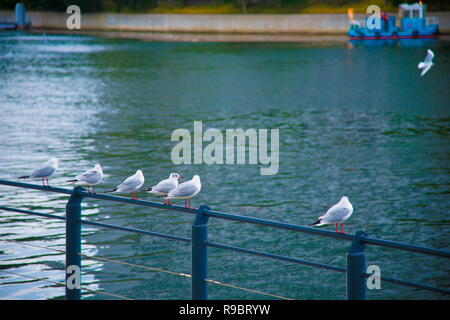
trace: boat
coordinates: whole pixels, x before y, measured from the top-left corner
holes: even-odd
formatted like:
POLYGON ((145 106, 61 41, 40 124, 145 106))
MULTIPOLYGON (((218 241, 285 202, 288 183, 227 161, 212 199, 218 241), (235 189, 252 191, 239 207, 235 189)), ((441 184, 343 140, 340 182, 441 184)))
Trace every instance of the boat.
POLYGON ((25 7, 23 3, 17 3, 15 7, 15 21, 13 22, 7 22, 5 16, 0 23, 0 30, 6 30, 27 29, 32 29, 32 24, 30 20, 26 21, 26 18, 25 7))
POLYGON ((13 30, 17 29, 17 27, 16 23, 12 22, 8 22, 5 20, 4 20, 0 22, 0 30, 13 30))
POLYGON ((437 17, 426 17, 425 12, 426 5, 421 2, 410 4, 399 4, 399 17, 400 23, 397 25, 395 16, 383 12, 377 17, 366 17, 364 21, 357 21, 350 18, 350 28, 348 32, 350 39, 355 40, 373 40, 396 39, 401 39, 434 38, 438 36, 439 32, 439 22, 437 17), (369 18, 371 24, 369 28, 368 22, 369 18))

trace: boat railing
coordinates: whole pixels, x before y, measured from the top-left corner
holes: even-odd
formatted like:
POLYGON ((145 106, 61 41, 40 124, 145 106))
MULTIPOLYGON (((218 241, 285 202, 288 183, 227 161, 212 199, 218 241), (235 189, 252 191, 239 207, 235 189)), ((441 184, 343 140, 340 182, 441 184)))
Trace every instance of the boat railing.
POLYGON ((425 17, 425 23, 427 26, 431 25, 435 25, 439 24, 439 20, 438 17, 432 16, 429 16, 425 17))

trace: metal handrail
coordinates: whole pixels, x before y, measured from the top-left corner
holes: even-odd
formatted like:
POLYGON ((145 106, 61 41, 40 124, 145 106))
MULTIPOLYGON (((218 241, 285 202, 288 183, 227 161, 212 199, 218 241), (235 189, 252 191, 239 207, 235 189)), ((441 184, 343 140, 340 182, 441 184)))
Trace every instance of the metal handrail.
MULTIPOLYGON (((303 226, 282 222, 239 215, 209 210, 205 210, 203 214, 213 217, 240 222, 243 222, 272 227, 288 230, 350 241, 354 240, 355 236, 351 234, 336 233, 332 231, 325 230, 303 226)), ((80 190, 79 193, 83 197, 131 204, 188 213, 196 215, 199 211, 198 209, 188 208, 182 206, 172 205, 169 206, 158 202, 121 197, 102 194, 95 194, 80 190)), ((441 257, 450 258, 450 251, 420 246, 394 241, 375 238, 367 236, 362 239, 364 243, 373 245, 387 247, 407 251, 433 255, 441 257)), ((4 180, 0 180, 0 185, 7 185, 17 187, 40 190, 58 193, 72 194, 72 189, 59 188, 43 186, 19 182, 4 180)))
MULTIPOLYGON (((81 236, 81 225, 83 224, 152 236, 172 240, 180 241, 191 244, 191 260, 192 278, 191 295, 193 299, 207 299, 206 281, 207 259, 206 247, 211 247, 290 262, 347 274, 347 298, 365 299, 364 279, 370 277, 363 268, 365 264, 364 247, 368 244, 441 257, 450 259, 450 251, 426 247, 388 240, 370 237, 362 232, 351 234, 337 233, 330 231, 287 223, 222 212, 215 211, 206 206, 202 206, 197 209, 173 205, 168 205, 157 202, 86 192, 83 188, 79 187, 72 189, 59 188, 5 180, 0 180, 1 185, 67 194, 71 196, 66 207, 66 217, 9 207, 0 206, 0 210, 29 214, 50 218, 66 220, 66 265, 70 263, 79 264, 81 236), (338 267, 271 253, 207 241, 206 236, 207 222, 210 217, 271 227, 303 233, 318 235, 353 242, 347 258, 347 268, 338 267), (175 211, 188 213, 196 216, 192 229, 191 238, 125 227, 81 219, 81 202, 84 197, 175 211)), ((402 285, 429 290, 446 294, 450 294, 450 290, 435 287, 414 282, 387 277, 381 277, 381 280, 402 285)), ((66 298, 80 298, 79 291, 71 291, 66 288, 66 298)))

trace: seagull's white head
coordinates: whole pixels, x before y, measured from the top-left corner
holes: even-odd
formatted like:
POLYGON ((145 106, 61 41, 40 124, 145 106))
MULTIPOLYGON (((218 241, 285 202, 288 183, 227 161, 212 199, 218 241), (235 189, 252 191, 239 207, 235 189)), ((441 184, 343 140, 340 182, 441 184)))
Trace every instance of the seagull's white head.
POLYGON ((140 176, 138 177, 143 177, 143 172, 141 170, 137 170, 136 175, 140 176))
POLYGON ((177 173, 171 173, 169 177, 169 179, 177 179, 182 178, 184 177, 177 173))
POLYGON ((200 183, 200 179, 199 175, 194 175, 193 180, 192 178, 193 182, 200 184, 201 182, 200 183))
POLYGON ((55 157, 53 158, 52 158, 47 162, 51 165, 55 167, 58 167, 59 163, 59 159, 55 157))
POLYGON ((102 172, 102 168, 101 168, 100 164, 96 164, 94 168, 96 171, 102 172))
POLYGON ((349 202, 349 200, 347 196, 343 196, 340 201, 343 202, 349 202))

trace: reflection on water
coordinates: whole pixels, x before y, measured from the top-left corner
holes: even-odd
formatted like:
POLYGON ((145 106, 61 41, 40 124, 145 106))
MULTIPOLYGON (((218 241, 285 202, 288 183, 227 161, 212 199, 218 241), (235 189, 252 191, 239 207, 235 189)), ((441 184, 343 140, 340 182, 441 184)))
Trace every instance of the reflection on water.
MULTIPOLYGON (((347 42, 310 43, 169 43, 81 36, 28 34, 0 33, 0 91, 2 116, 0 120, 0 177, 13 180, 52 156, 60 157, 60 169, 49 181, 54 186, 71 187, 66 181, 100 162, 105 172, 104 182, 95 190, 102 192, 115 186, 138 169, 144 172, 147 187, 176 171, 189 179, 196 173, 202 177, 202 192, 191 201, 193 205, 207 204, 217 210, 305 225, 310 224, 345 193, 356 209, 346 228, 348 232, 363 230, 371 236, 445 249, 449 248, 449 222, 446 218, 449 202, 449 128, 450 114, 448 106, 449 42, 437 41, 430 45, 436 54, 435 67, 421 79, 416 64, 425 57, 426 46, 347 46, 347 42), (173 130, 184 127, 192 132, 195 119, 203 121, 203 128, 280 129, 280 170, 276 176, 260 176, 259 165, 173 165, 169 156, 174 145, 170 138, 173 130)), ((209 275, 211 279, 298 299, 345 299, 345 275, 209 248, 209 275)), ((349 244, 307 235, 210 218, 208 235, 211 241, 262 250, 344 267, 349 244)), ((0 297, 7 299, 47 299, 64 297, 64 288, 48 281, 64 282, 64 255, 57 251, 0 241, 0 266, 3 270, 38 278, 33 279, 5 273, 0 274, 0 297)), ((190 249, 188 244, 110 230, 83 226, 83 254, 108 258, 189 274, 190 249)), ((99 290, 139 299, 189 299, 189 279, 114 263, 83 258, 83 284, 92 290, 99 290)), ((189 237, 193 217, 184 214, 87 199, 83 201, 83 218, 90 220, 189 237)), ((374 247, 367 247, 367 264, 379 264, 383 274, 449 288, 447 260, 374 247)), ((38 246, 64 250, 64 222, 14 213, 0 212, 0 240, 18 240, 38 246)), ((0 204, 64 216, 67 196, 0 186, 0 204)), ((437 294, 384 284, 381 291, 368 291, 369 299, 411 299, 444 298, 437 294)), ((266 298, 252 293, 210 285, 210 297, 216 299, 255 299, 266 298)), ((99 299, 110 298, 98 293, 85 291, 82 297, 99 299)), ((140 193, 138 197, 153 199, 150 195, 140 193)))
POLYGON ((349 40, 349 43, 354 46, 369 47, 381 47, 385 46, 396 47, 404 47, 402 48, 411 47, 423 48, 426 47, 433 47, 437 45, 438 41, 436 38, 424 38, 422 39, 396 39, 368 40, 349 40))

